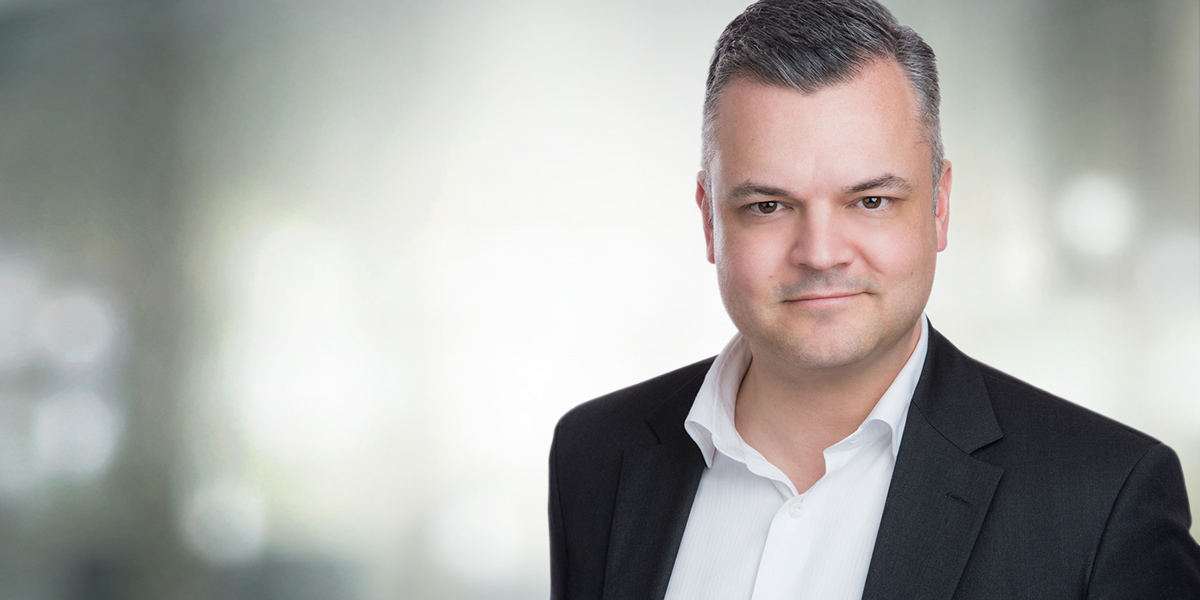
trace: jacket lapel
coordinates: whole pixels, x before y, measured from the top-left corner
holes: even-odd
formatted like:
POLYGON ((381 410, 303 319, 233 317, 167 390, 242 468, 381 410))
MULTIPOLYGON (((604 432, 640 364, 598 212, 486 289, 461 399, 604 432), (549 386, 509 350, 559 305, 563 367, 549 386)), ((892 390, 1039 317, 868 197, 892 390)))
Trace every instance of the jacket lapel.
MULTIPOLYGON (((910 407, 863 594, 863 600, 917 597, 931 600, 952 598, 1004 469, 972 457, 971 453, 1002 438, 977 365, 931 327, 927 358, 910 407)), ((682 426, 703 379, 703 373, 664 401, 657 413, 647 421, 656 441, 647 446, 624 451, 610 537, 603 599, 663 599, 704 466, 702 455, 682 426)))
POLYGON ((973 452, 1003 437, 993 412, 977 365, 931 328, 927 358, 910 407, 863 594, 863 600, 899 598, 951 599, 978 535, 1003 469, 970 456, 973 452))
POLYGON ((609 544, 603 598, 607 600, 662 598, 665 594, 692 504, 705 464, 699 449, 682 427, 705 375, 702 371, 699 376, 669 397, 648 423, 657 441, 649 447, 626 450, 623 455, 609 544))

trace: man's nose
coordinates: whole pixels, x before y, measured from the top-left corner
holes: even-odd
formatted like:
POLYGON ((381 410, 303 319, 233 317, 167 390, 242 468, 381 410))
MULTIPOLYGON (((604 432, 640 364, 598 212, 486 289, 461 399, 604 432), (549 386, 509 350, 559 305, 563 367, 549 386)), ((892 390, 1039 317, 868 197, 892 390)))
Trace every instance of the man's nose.
POLYGON ((850 231, 843 215, 838 212, 838 207, 830 203, 812 203, 804 208, 797 223, 792 253, 793 264, 809 267, 815 270, 824 271, 848 265, 853 261, 853 246, 850 239, 850 231))

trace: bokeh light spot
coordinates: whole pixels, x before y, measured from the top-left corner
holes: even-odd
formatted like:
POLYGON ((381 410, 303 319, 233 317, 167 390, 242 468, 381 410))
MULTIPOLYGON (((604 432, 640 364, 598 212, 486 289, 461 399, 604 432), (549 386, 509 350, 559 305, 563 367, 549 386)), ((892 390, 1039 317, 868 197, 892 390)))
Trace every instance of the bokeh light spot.
POLYGON ((200 486, 186 501, 182 514, 184 539, 189 547, 199 556, 213 564, 220 565, 233 565, 253 562, 262 555, 266 530, 266 511, 265 502, 261 494, 249 488, 228 482, 215 482, 200 486))
POLYGON ((34 333, 38 345, 51 361, 67 368, 89 367, 100 361, 112 347, 117 329, 117 319, 114 311, 108 302, 92 291, 80 289, 63 293, 47 299, 38 311, 34 333))
POLYGON ((122 417, 115 408, 92 391, 82 390, 64 393, 44 400, 38 404, 35 410, 33 426, 33 447, 36 464, 43 475, 58 474, 82 478, 94 477, 102 473, 110 462, 122 431, 122 417))
POLYGON ((1058 204, 1057 225, 1059 233, 1070 248, 1080 254, 1090 258, 1105 258, 1118 254, 1127 248, 1134 232, 1136 221, 1134 196, 1128 186, 1116 178, 1104 174, 1094 173, 1077 177, 1065 187, 1058 204))

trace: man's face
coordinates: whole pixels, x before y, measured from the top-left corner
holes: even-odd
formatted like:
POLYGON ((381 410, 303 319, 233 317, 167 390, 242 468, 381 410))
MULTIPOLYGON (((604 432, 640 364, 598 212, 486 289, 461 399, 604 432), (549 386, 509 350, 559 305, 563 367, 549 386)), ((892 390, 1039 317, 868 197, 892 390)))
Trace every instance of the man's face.
POLYGON ((710 167, 710 189, 699 183, 696 196, 704 215, 708 257, 717 267, 721 296, 734 324, 749 341, 756 359, 766 352, 801 370, 847 367, 910 350, 932 286, 937 252, 946 247, 950 184, 949 162, 942 171, 935 215, 930 146, 924 139, 915 95, 898 65, 891 61, 877 61, 867 66, 853 81, 808 94, 736 78, 722 93, 716 119, 715 153, 710 167))

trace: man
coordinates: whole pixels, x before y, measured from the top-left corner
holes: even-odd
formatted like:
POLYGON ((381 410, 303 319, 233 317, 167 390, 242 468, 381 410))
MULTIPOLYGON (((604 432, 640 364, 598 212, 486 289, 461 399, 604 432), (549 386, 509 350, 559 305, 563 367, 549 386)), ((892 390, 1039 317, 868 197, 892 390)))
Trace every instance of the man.
POLYGON ((1176 454, 1157 441, 965 357, 922 316, 931 289, 937 252, 946 248, 952 176, 940 142, 937 77, 932 49, 872 0, 765 0, 750 7, 723 32, 711 63, 704 106, 703 165, 696 187, 710 262, 715 262, 722 299, 739 333, 718 356, 581 405, 563 417, 557 428, 549 466, 553 598, 773 599, 778 598, 1200 598, 1200 550, 1188 532, 1191 516, 1176 454))

